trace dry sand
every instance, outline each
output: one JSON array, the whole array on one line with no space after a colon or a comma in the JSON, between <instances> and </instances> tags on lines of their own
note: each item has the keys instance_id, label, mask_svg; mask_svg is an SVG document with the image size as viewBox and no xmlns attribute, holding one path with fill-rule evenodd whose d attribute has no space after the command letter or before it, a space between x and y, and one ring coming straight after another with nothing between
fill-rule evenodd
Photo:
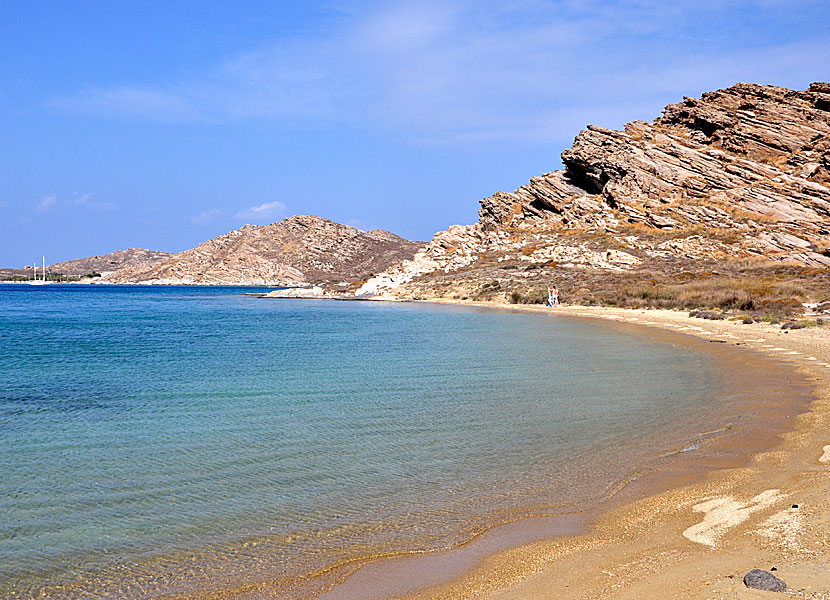
<instances>
[{"instance_id":1,"label":"dry sand","mask_svg":"<svg viewBox=\"0 0 830 600\"><path fill-rule=\"evenodd\" d=\"M546 311L570 316L609 320L665 329L742 346L780 357L814 382L817 399L806 413L798 416L794 430L781 436L781 442L771 450L753 456L745 466L711 471L696 483L677 488L617 508L599 518L585 534L545 540L492 554L452 581L411 594L406 598L485 598L494 600L594 598L644 599L657 598L761 598L788 597L830 599L830 339L829 329L782 330L777 325L694 319L675 311L574 307L551 308L463 302L467 305ZM773 569L790 587L785 595L747 589L741 581L752 568Z\"/></svg>"}]
</instances>

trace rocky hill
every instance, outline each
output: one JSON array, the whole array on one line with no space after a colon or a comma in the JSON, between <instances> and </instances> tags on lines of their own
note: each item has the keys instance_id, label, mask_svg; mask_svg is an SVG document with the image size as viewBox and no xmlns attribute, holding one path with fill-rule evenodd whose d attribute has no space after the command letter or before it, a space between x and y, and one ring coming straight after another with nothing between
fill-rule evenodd
<instances>
[{"instance_id":1,"label":"rocky hill","mask_svg":"<svg viewBox=\"0 0 830 600\"><path fill-rule=\"evenodd\" d=\"M364 231L315 216L298 215L266 226L248 225L203 243L195 248L169 257L165 260L148 267L128 267L101 279L106 283L285 285L294 285L328 282L358 282L414 256L423 246L423 242L411 242L384 230Z\"/></svg>"},{"instance_id":2,"label":"rocky hill","mask_svg":"<svg viewBox=\"0 0 830 600\"><path fill-rule=\"evenodd\" d=\"M141 248L129 248L125 250L119 250L109 254L78 259L56 263L48 267L48 271L74 277L95 273L105 274L124 268L147 268L172 256L171 253L149 250Z\"/></svg>"},{"instance_id":3,"label":"rocky hill","mask_svg":"<svg viewBox=\"0 0 830 600\"><path fill-rule=\"evenodd\" d=\"M570 300L630 305L739 307L750 311L771 305L787 310L805 299L828 300L830 256L830 83L814 83L805 91L743 83L667 106L662 116L649 123L635 120L619 132L589 125L561 155L566 169L538 176L511 194L499 192L481 201L478 223L441 231L413 260L394 267L362 285L357 294L488 299L509 297L514 301L539 301L547 285L558 284Z\"/></svg>"}]
</instances>

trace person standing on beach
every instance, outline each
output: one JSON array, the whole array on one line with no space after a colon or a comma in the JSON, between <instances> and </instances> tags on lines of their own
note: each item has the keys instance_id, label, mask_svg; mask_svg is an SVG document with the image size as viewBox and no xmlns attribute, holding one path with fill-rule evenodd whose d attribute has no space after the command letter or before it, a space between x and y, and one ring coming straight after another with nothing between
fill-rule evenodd
<instances>
[{"instance_id":1,"label":"person standing on beach","mask_svg":"<svg viewBox=\"0 0 830 600\"><path fill-rule=\"evenodd\" d=\"M546 306L552 307L553 306L560 306L559 297L559 292L555 285L552 289L548 287L548 300Z\"/></svg>"}]
</instances>

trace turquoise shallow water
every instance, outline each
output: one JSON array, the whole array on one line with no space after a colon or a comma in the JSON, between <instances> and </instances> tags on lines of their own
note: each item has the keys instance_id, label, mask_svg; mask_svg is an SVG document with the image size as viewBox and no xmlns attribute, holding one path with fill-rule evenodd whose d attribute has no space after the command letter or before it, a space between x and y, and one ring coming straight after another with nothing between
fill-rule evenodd
<instances>
[{"instance_id":1,"label":"turquoise shallow water","mask_svg":"<svg viewBox=\"0 0 830 600\"><path fill-rule=\"evenodd\" d=\"M443 548L463 541L483 526L522 514L574 510L603 498L640 463L666 449L666 436L701 412L715 397L721 381L712 357L588 323L537 315L427 305L255 299L234 288L153 288L9 285L0 289L0 597L147 598L268 580L289 590L296 578L341 560L399 550Z\"/></svg>"}]
</instances>

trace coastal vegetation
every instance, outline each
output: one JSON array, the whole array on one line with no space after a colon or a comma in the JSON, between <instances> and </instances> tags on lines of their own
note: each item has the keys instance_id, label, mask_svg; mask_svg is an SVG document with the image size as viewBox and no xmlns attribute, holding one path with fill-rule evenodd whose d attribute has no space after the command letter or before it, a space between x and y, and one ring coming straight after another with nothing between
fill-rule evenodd
<instances>
[{"instance_id":1,"label":"coastal vegetation","mask_svg":"<svg viewBox=\"0 0 830 600\"><path fill-rule=\"evenodd\" d=\"M510 277L481 286L470 295L470 299L495 301L507 299L512 304L544 304L547 299L547 288L552 280L564 290L563 301L571 304L615 306L625 308L693 309L716 310L732 315L766 316L782 318L799 316L805 312L805 304L830 305L830 271L791 263L774 263L760 259L723 261L712 266L712 270L670 272L632 271L623 274L601 273L545 266L532 270L533 276L520 281Z\"/></svg>"}]
</instances>

